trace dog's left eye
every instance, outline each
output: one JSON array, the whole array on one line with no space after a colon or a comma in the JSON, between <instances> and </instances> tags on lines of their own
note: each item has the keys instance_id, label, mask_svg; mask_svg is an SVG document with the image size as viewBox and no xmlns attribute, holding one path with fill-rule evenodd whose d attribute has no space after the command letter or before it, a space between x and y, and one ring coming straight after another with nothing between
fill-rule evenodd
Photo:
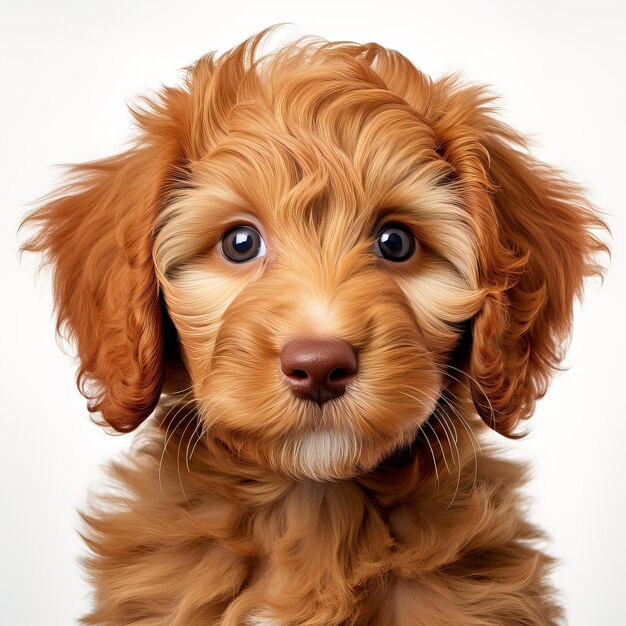
<instances>
[{"instance_id":1,"label":"dog's left eye","mask_svg":"<svg viewBox=\"0 0 626 626\"><path fill-rule=\"evenodd\" d=\"M377 234L374 246L375 255L396 262L400 262L406 260L412 256L416 248L416 240L414 235L407 227L396 224L387 224Z\"/></svg>"},{"instance_id":2,"label":"dog's left eye","mask_svg":"<svg viewBox=\"0 0 626 626\"><path fill-rule=\"evenodd\" d=\"M239 226L230 230L222 237L221 244L222 254L229 260L236 263L242 263L259 257L264 256L266 250L264 241L259 233L253 228L249 226Z\"/></svg>"}]
</instances>

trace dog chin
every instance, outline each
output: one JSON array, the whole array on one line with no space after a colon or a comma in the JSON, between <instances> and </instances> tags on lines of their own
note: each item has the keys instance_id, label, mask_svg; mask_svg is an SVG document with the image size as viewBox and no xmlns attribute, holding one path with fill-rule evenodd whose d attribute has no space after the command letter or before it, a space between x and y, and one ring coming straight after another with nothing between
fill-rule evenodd
<instances>
[{"instance_id":1,"label":"dog chin","mask_svg":"<svg viewBox=\"0 0 626 626\"><path fill-rule=\"evenodd\" d=\"M288 458L281 459L283 467L294 477L319 481L325 481L346 478L358 471L359 463L361 456L362 444L360 438L353 433L346 431L319 430L319 431L304 433L294 441L292 448L288 453Z\"/></svg>"},{"instance_id":2,"label":"dog chin","mask_svg":"<svg viewBox=\"0 0 626 626\"><path fill-rule=\"evenodd\" d=\"M300 434L290 442L279 447L272 452L268 451L260 457L256 459L259 463L274 472L290 479L323 482L349 479L372 470L387 456L400 446L408 444L413 437L407 434L396 441L389 441L384 445L368 443L359 435L353 432L322 429Z\"/></svg>"}]
</instances>

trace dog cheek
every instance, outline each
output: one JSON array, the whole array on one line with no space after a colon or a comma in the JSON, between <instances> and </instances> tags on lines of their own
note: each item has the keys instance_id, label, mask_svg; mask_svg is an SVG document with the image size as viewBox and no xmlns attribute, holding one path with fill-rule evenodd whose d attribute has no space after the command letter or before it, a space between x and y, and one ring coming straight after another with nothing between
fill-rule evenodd
<instances>
[{"instance_id":1,"label":"dog cheek","mask_svg":"<svg viewBox=\"0 0 626 626\"><path fill-rule=\"evenodd\" d=\"M467 320L472 318L480 311L485 299L485 291L468 284L450 267L441 264L437 269L421 273L413 277L400 281L400 285L410 304L418 324L423 333L427 347L436 354L439 363L444 363L459 339L458 325Z\"/></svg>"},{"instance_id":2,"label":"dog cheek","mask_svg":"<svg viewBox=\"0 0 626 626\"><path fill-rule=\"evenodd\" d=\"M215 340L221 324L224 313L245 285L217 273L213 273L204 268L191 267L179 273L175 280L161 283L168 312L178 333L182 356L197 393L202 393L202 387L208 376L215 346Z\"/></svg>"}]
</instances>

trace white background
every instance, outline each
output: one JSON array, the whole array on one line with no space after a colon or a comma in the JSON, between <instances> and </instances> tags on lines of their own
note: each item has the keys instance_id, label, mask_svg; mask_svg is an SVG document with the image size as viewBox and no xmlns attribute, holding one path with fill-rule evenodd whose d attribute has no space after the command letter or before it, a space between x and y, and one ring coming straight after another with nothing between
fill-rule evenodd
<instances>
[{"instance_id":1,"label":"white background","mask_svg":"<svg viewBox=\"0 0 626 626\"><path fill-rule=\"evenodd\" d=\"M626 210L624 189L626 134L624 11L620 2L389 2L162 2L5 2L0 13L0 264L0 346L0 476L0 624L14 625L70 625L88 606L87 589L75 559L83 548L74 528L88 488L100 475L99 464L129 444L129 437L109 437L91 423L74 383L75 363L55 345L48 276L34 282L34 258L17 259L17 223L31 204L58 184L61 171L52 164L84 161L117 153L133 132L127 106L137 95L180 80L179 69L211 50L226 50L269 24L285 21L295 22L273 38L276 43L300 34L317 34L332 40L374 41L399 50L433 77L460 69L468 81L489 83L503 98L504 119L536 141L535 153L586 186L593 202L607 212L613 235L613 259L604 285L590 283L584 305L577 307L574 337L566 362L570 370L558 375L532 421L532 434L524 441L504 445L533 462L535 480L528 486L533 518L551 533L553 552L564 560L554 575L574 626L625 624L623 588L626 566L624 543L625 398Z\"/></svg>"}]
</instances>

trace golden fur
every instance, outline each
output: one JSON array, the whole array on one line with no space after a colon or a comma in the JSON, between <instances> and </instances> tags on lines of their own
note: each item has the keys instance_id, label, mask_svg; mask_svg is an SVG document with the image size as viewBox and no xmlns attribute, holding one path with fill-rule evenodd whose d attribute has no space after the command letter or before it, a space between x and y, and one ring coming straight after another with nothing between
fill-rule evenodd
<instances>
[{"instance_id":1,"label":"golden fur","mask_svg":"<svg viewBox=\"0 0 626 626\"><path fill-rule=\"evenodd\" d=\"M119 156L74 167L75 179L26 220L39 228L23 248L43 253L53 268L59 327L75 341L80 359L78 381L93 413L118 432L132 431L147 418L129 454L110 468L118 489L97 499L84 517L95 603L84 624L367 625L379 626L557 624L563 616L548 577L552 561L537 545L542 533L526 521L518 490L524 479L522 466L499 458L481 441L486 425L509 437L519 436L518 423L531 415L562 355L572 322L572 306L587 276L601 272L594 259L607 248L593 231L605 227L578 187L528 154L523 138L495 117L491 99L482 88L461 86L454 76L432 81L398 53L377 45L304 38L263 56L257 53L270 27L219 57L209 54L190 67L183 87L167 89L134 114L141 132L134 146ZM295 337L340 337L355 346L359 372L346 394L320 406L290 394L277 364L282 345ZM267 255L239 266L226 261L217 246L229 226L254 224L267 243ZM411 260L394 264L372 254L373 234L387 221L408 225L420 244Z\"/></svg>"}]
</instances>

